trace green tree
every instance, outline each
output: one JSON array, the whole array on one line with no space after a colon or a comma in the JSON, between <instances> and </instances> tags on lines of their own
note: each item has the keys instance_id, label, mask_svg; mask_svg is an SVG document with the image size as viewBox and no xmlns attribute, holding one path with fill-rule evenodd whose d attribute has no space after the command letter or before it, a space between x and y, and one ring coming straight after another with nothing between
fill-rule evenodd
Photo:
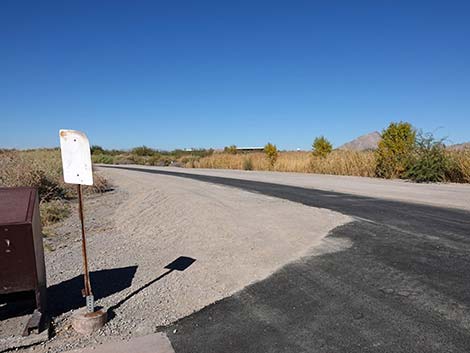
<instances>
[{"instance_id":1,"label":"green tree","mask_svg":"<svg viewBox=\"0 0 470 353\"><path fill-rule=\"evenodd\" d=\"M105 150L100 146L96 145L92 145L91 148L91 154L105 154Z\"/></svg>"},{"instance_id":2,"label":"green tree","mask_svg":"<svg viewBox=\"0 0 470 353\"><path fill-rule=\"evenodd\" d=\"M397 123L393 122L381 133L382 138L375 153L376 157L376 175L380 177L389 178L397 178L404 177L404 175L410 162L410 159L415 148L416 138L416 131L410 123L404 122Z\"/></svg>"},{"instance_id":3,"label":"green tree","mask_svg":"<svg viewBox=\"0 0 470 353\"><path fill-rule=\"evenodd\" d=\"M276 145L269 143L267 143L264 148L264 151L268 160L272 169L274 166L277 160L279 153L277 148Z\"/></svg>"},{"instance_id":4,"label":"green tree","mask_svg":"<svg viewBox=\"0 0 470 353\"><path fill-rule=\"evenodd\" d=\"M333 147L331 143L323 136L322 136L315 138L315 139L312 145L312 150L313 150L312 154L317 157L320 157L325 158L328 154L332 152Z\"/></svg>"},{"instance_id":5,"label":"green tree","mask_svg":"<svg viewBox=\"0 0 470 353\"><path fill-rule=\"evenodd\" d=\"M224 152L232 154L237 154L237 146L235 145L230 145L232 146L227 146L224 148Z\"/></svg>"}]
</instances>

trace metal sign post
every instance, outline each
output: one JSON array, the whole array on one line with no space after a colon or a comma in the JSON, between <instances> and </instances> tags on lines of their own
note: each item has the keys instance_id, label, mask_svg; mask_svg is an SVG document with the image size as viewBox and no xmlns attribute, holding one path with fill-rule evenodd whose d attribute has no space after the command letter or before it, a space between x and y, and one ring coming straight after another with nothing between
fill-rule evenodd
<instances>
[{"instance_id":1,"label":"metal sign post","mask_svg":"<svg viewBox=\"0 0 470 353\"><path fill-rule=\"evenodd\" d=\"M84 287L82 295L86 298L86 304L88 312L94 312L94 297L92 293L89 272L88 268L88 264L86 244L86 238L85 231L83 210L82 189L82 185L78 183L77 187L78 191L79 209L79 216L81 224L82 246L83 267L84 271Z\"/></svg>"},{"instance_id":2,"label":"metal sign post","mask_svg":"<svg viewBox=\"0 0 470 353\"><path fill-rule=\"evenodd\" d=\"M77 184L79 206L78 208L81 225L82 247L84 282L84 288L81 293L86 299L86 303L87 311L91 313L95 311L94 299L91 287L88 265L85 228L84 223L82 185L93 185L93 180L90 147L88 139L83 132L72 130L59 130L64 179L65 183Z\"/></svg>"}]
</instances>

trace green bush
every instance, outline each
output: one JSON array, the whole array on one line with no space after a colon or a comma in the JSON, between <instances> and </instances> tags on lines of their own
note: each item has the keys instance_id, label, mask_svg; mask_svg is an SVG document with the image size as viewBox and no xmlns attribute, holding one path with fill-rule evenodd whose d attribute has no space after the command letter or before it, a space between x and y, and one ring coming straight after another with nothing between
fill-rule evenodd
<instances>
[{"instance_id":1,"label":"green bush","mask_svg":"<svg viewBox=\"0 0 470 353\"><path fill-rule=\"evenodd\" d=\"M312 145L313 153L312 151L313 156L324 158L330 153L331 153L333 149L332 144L323 136L322 136L315 138L315 139Z\"/></svg>"},{"instance_id":2,"label":"green bush","mask_svg":"<svg viewBox=\"0 0 470 353\"><path fill-rule=\"evenodd\" d=\"M113 156L101 154L94 154L93 153L92 158L93 163L104 164L114 164L114 160Z\"/></svg>"},{"instance_id":3,"label":"green bush","mask_svg":"<svg viewBox=\"0 0 470 353\"><path fill-rule=\"evenodd\" d=\"M96 155L102 154L100 155L105 154L105 150L100 146L96 145L92 145L91 148L91 154L93 155L98 154Z\"/></svg>"},{"instance_id":4,"label":"green bush","mask_svg":"<svg viewBox=\"0 0 470 353\"><path fill-rule=\"evenodd\" d=\"M454 174L456 169L452 167L452 162L445 149L445 146L442 140L436 140L431 133L424 134L420 133L417 137L415 150L409 161L408 169L403 176L417 182L441 182L446 180L447 175Z\"/></svg>"},{"instance_id":5,"label":"green bush","mask_svg":"<svg viewBox=\"0 0 470 353\"><path fill-rule=\"evenodd\" d=\"M267 143L264 148L264 151L269 162L271 167L275 167L274 166L277 160L279 153L277 148L276 145L269 143Z\"/></svg>"},{"instance_id":6,"label":"green bush","mask_svg":"<svg viewBox=\"0 0 470 353\"><path fill-rule=\"evenodd\" d=\"M399 178L403 177L410 162L410 159L415 148L416 138L416 132L410 123L402 122L396 123L392 122L382 133L382 138L376 151L376 159L377 163L376 168L376 174L378 177L391 178Z\"/></svg>"},{"instance_id":7,"label":"green bush","mask_svg":"<svg viewBox=\"0 0 470 353\"><path fill-rule=\"evenodd\" d=\"M146 146L140 146L142 147L137 147L132 149L131 153L137 156L152 156L158 153L153 149Z\"/></svg>"}]
</instances>

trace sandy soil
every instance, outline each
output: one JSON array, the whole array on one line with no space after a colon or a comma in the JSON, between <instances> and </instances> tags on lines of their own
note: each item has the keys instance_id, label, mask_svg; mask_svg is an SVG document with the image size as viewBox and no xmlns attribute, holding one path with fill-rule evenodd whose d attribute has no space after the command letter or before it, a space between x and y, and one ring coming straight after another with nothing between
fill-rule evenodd
<instances>
[{"instance_id":1,"label":"sandy soil","mask_svg":"<svg viewBox=\"0 0 470 353\"><path fill-rule=\"evenodd\" d=\"M58 235L53 239L46 239L49 248L55 249L46 253L46 260L52 305L55 313L56 336L44 346L29 348L35 351L59 352L111 340L144 335L155 331L158 326L166 325L242 289L248 284L265 278L281 266L306 254L337 250L346 244L336 244L323 240L330 230L349 221L349 217L327 210L308 207L287 201L230 188L177 177L147 174L123 170L106 169L102 171L116 187L115 191L87 200L85 209L89 231L89 253L94 291L100 305L111 309L112 318L103 330L89 337L80 337L70 329L69 319L72 310L82 304L79 291L81 287L81 261L78 220L74 216L57 229ZM169 271L164 267L182 255L196 260L184 271Z\"/></svg>"}]
</instances>

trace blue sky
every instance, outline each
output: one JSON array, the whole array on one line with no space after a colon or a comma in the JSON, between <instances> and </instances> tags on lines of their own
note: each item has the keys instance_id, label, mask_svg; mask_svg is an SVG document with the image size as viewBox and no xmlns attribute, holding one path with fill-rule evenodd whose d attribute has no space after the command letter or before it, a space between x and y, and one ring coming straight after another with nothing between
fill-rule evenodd
<instances>
[{"instance_id":1,"label":"blue sky","mask_svg":"<svg viewBox=\"0 0 470 353\"><path fill-rule=\"evenodd\" d=\"M434 131L456 143L470 140L470 1L255 1L38 1L2 0L0 4L0 147L23 148L57 146L60 127L86 131L91 142L109 148L127 148L143 144L157 148L170 149L181 147L222 147L226 145L262 145L270 140L282 149L309 148L315 135L326 135L336 146L365 133L384 128L391 121L405 120L426 131Z\"/></svg>"}]
</instances>

